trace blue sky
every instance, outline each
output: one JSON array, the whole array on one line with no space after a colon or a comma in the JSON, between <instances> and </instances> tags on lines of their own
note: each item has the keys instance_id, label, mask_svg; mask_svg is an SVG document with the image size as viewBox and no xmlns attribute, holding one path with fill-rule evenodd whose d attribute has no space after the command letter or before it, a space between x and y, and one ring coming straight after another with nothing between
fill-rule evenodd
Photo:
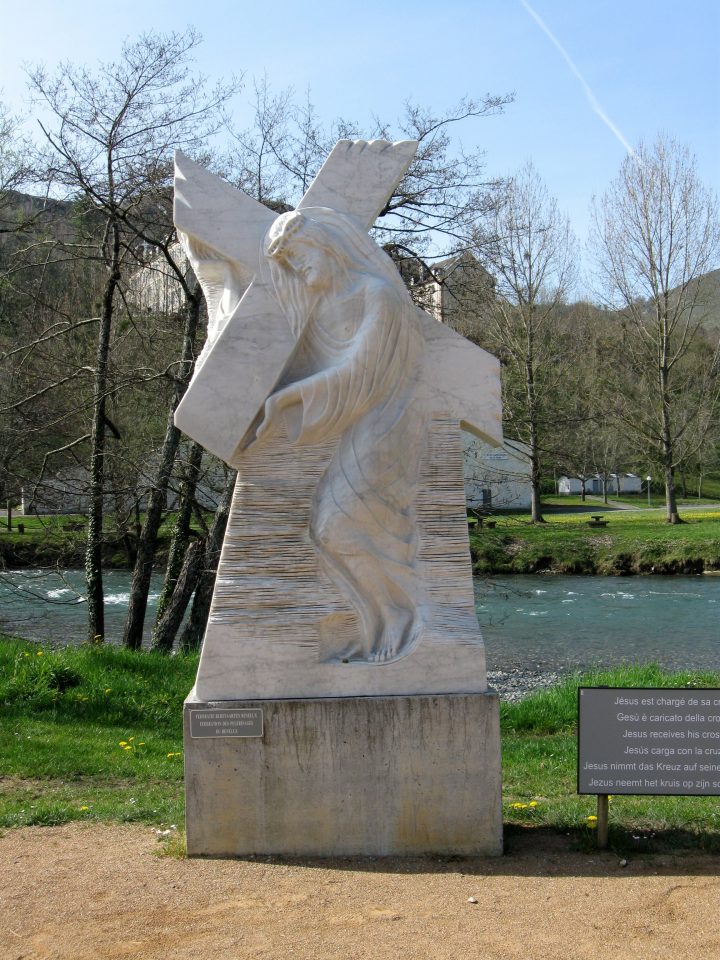
<instances>
[{"instance_id":1,"label":"blue sky","mask_svg":"<svg viewBox=\"0 0 720 960\"><path fill-rule=\"evenodd\" d=\"M88 63L116 58L123 38L148 30L182 29L192 23L204 36L197 67L214 79L226 73L244 73L247 80L266 74L275 89L291 85L302 95L307 91L319 115L328 120L340 115L368 125L373 115L394 119L407 98L441 111L465 95L514 92L516 99L503 116L465 123L456 132L464 146L485 148L489 175L509 174L530 158L583 239L587 233L591 197L602 193L617 172L626 151L621 138L633 145L662 131L689 145L696 155L701 178L720 193L720 2L709 0L449 0L443 2L367 0L360 4L280 0L270 3L173 0L125 0L106 3L101 0L26 0L5 14L0 46L0 96L13 110L25 109L23 63L45 62L50 68L62 59ZM562 44L586 87L532 15L531 9ZM235 104L238 117L248 109L248 91ZM605 118L592 105L593 95Z\"/></svg>"}]
</instances>

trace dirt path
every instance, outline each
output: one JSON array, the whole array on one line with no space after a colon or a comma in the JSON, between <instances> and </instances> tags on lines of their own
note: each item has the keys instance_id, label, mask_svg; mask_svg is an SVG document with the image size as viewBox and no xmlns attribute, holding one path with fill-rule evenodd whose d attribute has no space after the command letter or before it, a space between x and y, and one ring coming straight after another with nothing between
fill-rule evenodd
<instances>
[{"instance_id":1,"label":"dirt path","mask_svg":"<svg viewBox=\"0 0 720 960\"><path fill-rule=\"evenodd\" d=\"M263 859L202 861L157 857L157 839L149 827L75 824L57 828L29 828L5 833L0 839L0 956L5 960L105 960L109 958L172 960L179 958L340 960L402 958L504 960L621 960L661 958L676 960L716 960L720 955L720 883L717 856L646 857L634 859L623 868L615 855L571 852L565 838L534 833L509 838L507 856L493 860L341 860L316 863L278 863Z\"/></svg>"}]
</instances>

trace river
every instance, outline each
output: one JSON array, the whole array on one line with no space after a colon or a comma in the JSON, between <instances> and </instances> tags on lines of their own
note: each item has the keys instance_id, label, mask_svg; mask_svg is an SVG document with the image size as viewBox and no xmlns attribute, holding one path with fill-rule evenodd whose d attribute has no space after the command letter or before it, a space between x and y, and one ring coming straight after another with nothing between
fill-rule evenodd
<instances>
[{"instance_id":1,"label":"river","mask_svg":"<svg viewBox=\"0 0 720 960\"><path fill-rule=\"evenodd\" d=\"M720 669L720 577L651 577L621 578L550 576L535 575L475 579L475 591L478 616L486 644L489 670L506 671L521 668L544 672L624 662L657 662L668 668ZM0 575L0 630L48 643L80 641L84 638L86 609L82 596L83 571L58 572L38 571L10 571ZM125 571L108 571L105 575L107 639L112 642L120 641L127 608L130 574ZM152 580L146 637L152 624L163 576L157 573Z\"/></svg>"}]
</instances>

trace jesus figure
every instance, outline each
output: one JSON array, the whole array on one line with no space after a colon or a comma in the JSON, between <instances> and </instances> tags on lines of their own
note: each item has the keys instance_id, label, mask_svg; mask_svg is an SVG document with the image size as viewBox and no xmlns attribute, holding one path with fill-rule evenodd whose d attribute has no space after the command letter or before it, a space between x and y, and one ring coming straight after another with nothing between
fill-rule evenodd
<instances>
[{"instance_id":1,"label":"jesus figure","mask_svg":"<svg viewBox=\"0 0 720 960\"><path fill-rule=\"evenodd\" d=\"M420 465L427 429L426 416L415 395L425 344L416 310L392 261L351 218L322 206L280 215L268 230L263 247L277 298L297 342L279 381L243 446L255 448L284 429L290 443L302 445L338 440L328 467L318 483L311 511L309 535L325 572L358 613L360 636L345 649L335 651L334 659L384 664L409 654L417 644L424 626L422 584L416 557L418 536L415 507Z\"/></svg>"}]
</instances>

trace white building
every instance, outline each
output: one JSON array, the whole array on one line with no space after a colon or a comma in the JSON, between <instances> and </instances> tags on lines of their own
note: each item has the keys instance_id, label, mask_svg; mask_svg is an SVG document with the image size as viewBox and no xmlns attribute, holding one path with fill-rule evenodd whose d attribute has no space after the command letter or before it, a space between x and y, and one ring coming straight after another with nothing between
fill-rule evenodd
<instances>
[{"instance_id":1,"label":"white building","mask_svg":"<svg viewBox=\"0 0 720 960\"><path fill-rule=\"evenodd\" d=\"M466 503L469 507L499 510L508 509L525 510L531 507L531 475L529 447L521 442L505 439L502 447L492 447L471 434L463 432Z\"/></svg>"},{"instance_id":2,"label":"white building","mask_svg":"<svg viewBox=\"0 0 720 960\"><path fill-rule=\"evenodd\" d=\"M642 478L632 473L613 474L607 478L607 493L614 495L632 493L640 493L642 489ZM558 493L564 495L582 495L582 482L578 477L561 476L558 481ZM585 494L603 496L603 478L597 474L585 479Z\"/></svg>"}]
</instances>

